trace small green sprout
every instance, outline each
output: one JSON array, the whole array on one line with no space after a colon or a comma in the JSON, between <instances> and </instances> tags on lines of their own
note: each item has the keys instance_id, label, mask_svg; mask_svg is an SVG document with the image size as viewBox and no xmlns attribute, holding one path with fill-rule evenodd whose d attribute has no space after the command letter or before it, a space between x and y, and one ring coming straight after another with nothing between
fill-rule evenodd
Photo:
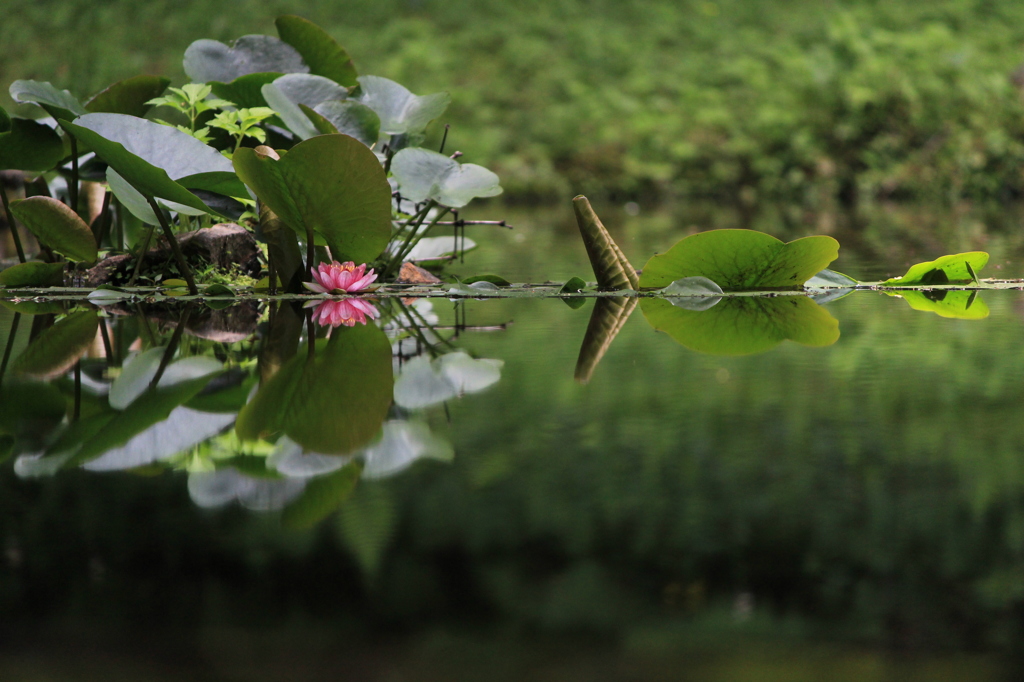
<instances>
[{"instance_id":1,"label":"small green sprout","mask_svg":"<svg viewBox=\"0 0 1024 682\"><path fill-rule=\"evenodd\" d=\"M209 122L208 126L223 129L235 138L235 151L240 147L244 138L251 137L261 143L266 142L266 132L257 126L275 114L274 110L267 107L254 107L252 108L244 108L233 111L223 111L219 113Z\"/></svg>"},{"instance_id":2,"label":"small green sprout","mask_svg":"<svg viewBox=\"0 0 1024 682\"><path fill-rule=\"evenodd\" d=\"M204 135L208 130L196 129L198 119L201 114L210 110L233 106L232 102L217 98L210 98L212 89L210 85L199 83L189 83L180 88L169 88L170 94L149 100L147 104L158 106L167 106L177 110L189 118L189 127L175 126L180 129L201 139L200 135ZM163 120L158 122L162 123L169 124Z\"/></svg>"}]
</instances>

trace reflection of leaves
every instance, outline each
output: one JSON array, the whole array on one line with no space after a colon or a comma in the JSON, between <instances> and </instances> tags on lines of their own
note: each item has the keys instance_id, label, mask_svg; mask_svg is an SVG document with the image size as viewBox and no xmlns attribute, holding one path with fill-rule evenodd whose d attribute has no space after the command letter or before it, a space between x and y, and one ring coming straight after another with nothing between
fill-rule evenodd
<instances>
[{"instance_id":1,"label":"reflection of leaves","mask_svg":"<svg viewBox=\"0 0 1024 682\"><path fill-rule=\"evenodd\" d=\"M739 297L725 298L712 308L702 311L687 310L662 299L645 299L641 301L641 308L646 319L655 329L666 332L680 344L695 351L719 355L745 355L767 351L787 339L809 346L828 346L839 338L839 322L825 310L806 297L796 295L776 297Z\"/></svg>"},{"instance_id":2,"label":"reflection of leaves","mask_svg":"<svg viewBox=\"0 0 1024 682\"><path fill-rule=\"evenodd\" d=\"M937 290L925 292L921 291L908 290L899 292L899 297L903 298L915 310L934 312L942 317L973 320L988 318L989 309L976 291L960 291Z\"/></svg>"},{"instance_id":3,"label":"reflection of leaves","mask_svg":"<svg viewBox=\"0 0 1024 682\"><path fill-rule=\"evenodd\" d=\"M365 145L346 135L322 135L297 144L278 160L247 148L237 149L233 158L238 175L281 220L305 239L307 228L322 235L336 260L363 263L372 261L383 251L392 235L391 187L377 158Z\"/></svg>"},{"instance_id":4,"label":"reflection of leaves","mask_svg":"<svg viewBox=\"0 0 1024 682\"><path fill-rule=\"evenodd\" d=\"M590 261L595 273L599 287L605 289L639 289L638 277L635 270L610 235L594 211L586 197L578 196L572 201L579 229Z\"/></svg>"},{"instance_id":5,"label":"reflection of leaves","mask_svg":"<svg viewBox=\"0 0 1024 682\"><path fill-rule=\"evenodd\" d=\"M282 520L285 525L294 528L305 528L314 525L339 507L353 492L362 470L362 464L358 460L349 463L333 473L310 480L302 494L284 508Z\"/></svg>"},{"instance_id":6,"label":"reflection of leaves","mask_svg":"<svg viewBox=\"0 0 1024 682\"><path fill-rule=\"evenodd\" d=\"M465 394L481 391L498 381L503 361L494 359L474 359L466 353L460 351L444 355L434 360L426 356L419 356L406 363L395 383L394 394L396 404L407 409L413 409L430 406Z\"/></svg>"},{"instance_id":7,"label":"reflection of leaves","mask_svg":"<svg viewBox=\"0 0 1024 682\"><path fill-rule=\"evenodd\" d=\"M334 328L330 340L319 343L314 357L310 360L304 352L292 358L266 383L239 414L235 429L242 440L250 440L282 432L305 449L320 453L346 454L364 445L377 434L391 404L393 384L391 350L386 334L373 324Z\"/></svg>"},{"instance_id":8,"label":"reflection of leaves","mask_svg":"<svg viewBox=\"0 0 1024 682\"><path fill-rule=\"evenodd\" d=\"M125 409L147 390L151 381L155 377L166 350L163 346L130 356L124 363L121 372L111 385L109 396L109 404L116 409ZM215 358L204 356L194 356L169 363L158 383L158 387L165 387L188 380L211 376L222 369L222 363Z\"/></svg>"},{"instance_id":9,"label":"reflection of leaves","mask_svg":"<svg viewBox=\"0 0 1024 682\"><path fill-rule=\"evenodd\" d=\"M901 277L888 279L883 284L887 286L919 285L958 283L967 283L976 281L976 273L988 263L989 255L984 252L968 252L944 256L932 261L917 264L911 267L906 274Z\"/></svg>"},{"instance_id":10,"label":"reflection of leaves","mask_svg":"<svg viewBox=\"0 0 1024 682\"><path fill-rule=\"evenodd\" d=\"M26 375L43 378L51 378L63 374L84 354L95 339L98 326L98 314L94 311L85 311L68 315L46 330L30 344L13 365L13 370Z\"/></svg>"},{"instance_id":11,"label":"reflection of leaves","mask_svg":"<svg viewBox=\"0 0 1024 682\"><path fill-rule=\"evenodd\" d=\"M652 257L644 267L639 283L643 287L663 287L678 279L695 276L707 277L726 291L739 291L763 288L790 288L799 286L822 270L838 256L839 243L827 236L806 237L785 243L769 235L751 230L724 229L709 231L689 236L679 241L667 253Z\"/></svg>"},{"instance_id":12,"label":"reflection of leaves","mask_svg":"<svg viewBox=\"0 0 1024 682\"><path fill-rule=\"evenodd\" d=\"M578 358L574 376L579 383L588 383L596 367L609 347L636 307L637 299L632 297L604 297L596 300Z\"/></svg>"},{"instance_id":13,"label":"reflection of leaves","mask_svg":"<svg viewBox=\"0 0 1024 682\"><path fill-rule=\"evenodd\" d=\"M345 545L354 555L367 577L372 579L378 571L381 561L395 529L397 514L394 501L386 488L379 486L362 486L342 507L337 519L337 529L339 537Z\"/></svg>"},{"instance_id":14,"label":"reflection of leaves","mask_svg":"<svg viewBox=\"0 0 1024 682\"><path fill-rule=\"evenodd\" d=\"M409 467L418 460L427 458L441 461L450 462L454 457L454 451L451 444L435 435L425 423L402 420L390 420L384 424L381 440L366 448L363 454L365 462L363 477L368 479L383 478L397 473Z\"/></svg>"},{"instance_id":15,"label":"reflection of leaves","mask_svg":"<svg viewBox=\"0 0 1024 682\"><path fill-rule=\"evenodd\" d=\"M49 384L33 382L9 382L0 387L0 433L14 437L16 441L26 441L26 449L37 449L53 429L59 425L65 416L66 410L66 400L57 388Z\"/></svg>"},{"instance_id":16,"label":"reflection of leaves","mask_svg":"<svg viewBox=\"0 0 1024 682\"><path fill-rule=\"evenodd\" d=\"M124 444L153 425L166 420L173 410L195 396L210 382L213 374L199 378L180 382L171 386L150 389L143 393L123 411L118 413L111 418L104 428L83 443L82 447L70 462L72 465L86 462L114 448Z\"/></svg>"}]
</instances>

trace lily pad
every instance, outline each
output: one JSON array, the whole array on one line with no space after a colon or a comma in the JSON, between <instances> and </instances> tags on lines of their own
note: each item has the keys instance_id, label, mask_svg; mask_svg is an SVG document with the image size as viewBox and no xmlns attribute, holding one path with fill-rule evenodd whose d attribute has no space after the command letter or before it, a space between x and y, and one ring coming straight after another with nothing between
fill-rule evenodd
<instances>
[{"instance_id":1,"label":"lily pad","mask_svg":"<svg viewBox=\"0 0 1024 682\"><path fill-rule=\"evenodd\" d=\"M77 213L63 203L50 197L37 196L11 203L11 212L24 226L38 238L41 243L73 260L91 263L97 259L97 248L93 234L90 228Z\"/></svg>"},{"instance_id":2,"label":"lily pad","mask_svg":"<svg viewBox=\"0 0 1024 682\"><path fill-rule=\"evenodd\" d=\"M140 75L117 82L95 95L86 103L84 108L90 113L115 113L143 117L152 107L148 101L161 95L166 89L170 83L170 79L148 75Z\"/></svg>"},{"instance_id":3,"label":"lily pad","mask_svg":"<svg viewBox=\"0 0 1024 682\"><path fill-rule=\"evenodd\" d=\"M346 135L319 135L296 145L277 161L266 152L242 148L236 151L233 161L238 175L283 222L305 239L307 227L322 236L336 261L371 262L387 247L392 232L391 189L384 171L373 152L360 142Z\"/></svg>"},{"instance_id":4,"label":"lily pad","mask_svg":"<svg viewBox=\"0 0 1024 682\"><path fill-rule=\"evenodd\" d=\"M0 170L18 170L36 172L49 171L63 160L64 156L63 142L57 133L49 126L26 119L14 118L10 120L10 129L6 132L0 132Z\"/></svg>"},{"instance_id":5,"label":"lily pad","mask_svg":"<svg viewBox=\"0 0 1024 682\"><path fill-rule=\"evenodd\" d=\"M15 80L9 88L9 94L14 101L20 103L35 103L56 119L71 120L88 112L77 99L68 90L59 90L48 82L40 82L32 80Z\"/></svg>"},{"instance_id":6,"label":"lily pad","mask_svg":"<svg viewBox=\"0 0 1024 682\"><path fill-rule=\"evenodd\" d=\"M477 359L460 350L432 360L425 355L418 356L404 365L394 387L395 404L408 409L416 409L440 403L466 394L479 392L499 381L503 364L502 360L482 358Z\"/></svg>"},{"instance_id":7,"label":"lily pad","mask_svg":"<svg viewBox=\"0 0 1024 682\"><path fill-rule=\"evenodd\" d=\"M660 291L667 297L720 297L724 292L716 283L706 277L694 276L680 279L673 282Z\"/></svg>"},{"instance_id":8,"label":"lily pad","mask_svg":"<svg viewBox=\"0 0 1024 682\"><path fill-rule=\"evenodd\" d=\"M314 114L321 117L330 123L334 131L349 135L357 139L369 147L373 147L378 140L380 131L380 118L372 109L358 102L346 100L344 101L326 101L315 106L313 110ZM326 132L314 117L310 117L316 127L322 132ZM309 113L301 104L300 106L309 117Z\"/></svg>"},{"instance_id":9,"label":"lily pad","mask_svg":"<svg viewBox=\"0 0 1024 682\"><path fill-rule=\"evenodd\" d=\"M260 72L241 76L227 83L215 81L208 83L211 88L213 94L217 97L233 103L236 107L245 108L263 107L268 105L262 93L262 87L281 77L283 73L275 72L264 73Z\"/></svg>"},{"instance_id":10,"label":"lily pad","mask_svg":"<svg viewBox=\"0 0 1024 682\"><path fill-rule=\"evenodd\" d=\"M774 297L749 296L724 298L712 308L702 311L689 310L675 306L666 299L644 298L640 304L644 316L655 329L666 332L678 343L695 351L717 355L745 355L765 352L788 339L804 345L817 347L832 345L839 337L839 322L824 309L805 296L795 295Z\"/></svg>"},{"instance_id":11,"label":"lily pad","mask_svg":"<svg viewBox=\"0 0 1024 682\"><path fill-rule=\"evenodd\" d=\"M417 203L431 199L445 206L456 208L463 207L475 198L496 196L502 192L498 176L486 168L473 164L462 164L442 154L421 148L407 148L396 153L392 160L391 171L398 184L400 191L405 198Z\"/></svg>"},{"instance_id":12,"label":"lily pad","mask_svg":"<svg viewBox=\"0 0 1024 682\"><path fill-rule=\"evenodd\" d=\"M329 78L310 74L286 74L272 81L274 85L290 100L294 103L313 107L324 102L347 99L348 90Z\"/></svg>"},{"instance_id":13,"label":"lily pad","mask_svg":"<svg viewBox=\"0 0 1024 682\"><path fill-rule=\"evenodd\" d=\"M0 271L0 286L9 288L26 287L40 287L59 286L63 283L64 263L44 263L36 261L29 261Z\"/></svg>"},{"instance_id":14,"label":"lily pad","mask_svg":"<svg viewBox=\"0 0 1024 682\"><path fill-rule=\"evenodd\" d=\"M86 311L71 314L61 319L33 340L13 365L12 369L18 373L39 378L51 378L61 375L73 366L95 340L98 327L98 314L94 311Z\"/></svg>"},{"instance_id":15,"label":"lily pad","mask_svg":"<svg viewBox=\"0 0 1024 682\"><path fill-rule=\"evenodd\" d=\"M194 41L186 50L183 61L183 69L192 82L201 83L214 81L228 83L242 76L258 73L309 73L309 68L298 51L294 47L275 37L263 35L248 35L235 40L231 47L218 41L206 39Z\"/></svg>"},{"instance_id":16,"label":"lily pad","mask_svg":"<svg viewBox=\"0 0 1024 682\"><path fill-rule=\"evenodd\" d=\"M664 254L652 257L644 267L639 282L641 287L664 287L678 279L695 276L707 277L726 291L739 291L772 288L797 288L838 257L839 242L828 236L808 237L785 243L769 235L751 230L723 229L704 232L682 239Z\"/></svg>"},{"instance_id":17,"label":"lily pad","mask_svg":"<svg viewBox=\"0 0 1024 682\"><path fill-rule=\"evenodd\" d=\"M61 122L63 126L92 149L143 196L165 199L211 214L218 214L174 179L205 172L231 172L231 163L215 150L187 134L169 126L165 126L131 116L116 114L89 114L76 119L75 123Z\"/></svg>"},{"instance_id":18,"label":"lily pad","mask_svg":"<svg viewBox=\"0 0 1024 682\"><path fill-rule=\"evenodd\" d=\"M335 328L329 340L320 342L312 359L301 353L290 359L271 379L261 386L254 398L240 411L235 431L243 441L282 433L307 450L327 454L347 454L365 445L378 433L392 403L393 378L390 342L382 330L370 324Z\"/></svg>"},{"instance_id":19,"label":"lily pad","mask_svg":"<svg viewBox=\"0 0 1024 682\"><path fill-rule=\"evenodd\" d=\"M499 287L506 287L511 286L511 282L499 276L491 274L485 274L481 275L475 275L462 280L463 284L472 285L479 282L487 282Z\"/></svg>"},{"instance_id":20,"label":"lily pad","mask_svg":"<svg viewBox=\"0 0 1024 682\"><path fill-rule=\"evenodd\" d=\"M420 239L409 253L405 257L405 261L424 262L439 260L457 255L462 247L462 252L467 252L477 247L476 242L470 239L457 239L453 236L440 236L438 237L425 237Z\"/></svg>"},{"instance_id":21,"label":"lily pad","mask_svg":"<svg viewBox=\"0 0 1024 682\"><path fill-rule=\"evenodd\" d=\"M976 282L976 274L988 263L989 253L979 251L956 254L944 256L932 261L920 263L911 267L903 277L891 278L882 283L886 286L899 286L967 283Z\"/></svg>"},{"instance_id":22,"label":"lily pad","mask_svg":"<svg viewBox=\"0 0 1024 682\"><path fill-rule=\"evenodd\" d=\"M805 288L852 288L857 286L860 282L847 275L832 270L826 269L819 272L805 282Z\"/></svg>"},{"instance_id":23,"label":"lily pad","mask_svg":"<svg viewBox=\"0 0 1024 682\"><path fill-rule=\"evenodd\" d=\"M264 99L269 107L273 109L290 131L302 140L307 140L313 137L323 134L310 120L297 103L293 101L279 88L273 83L268 83L262 87L261 91Z\"/></svg>"},{"instance_id":24,"label":"lily pad","mask_svg":"<svg viewBox=\"0 0 1024 682\"><path fill-rule=\"evenodd\" d=\"M166 349L162 347L156 347L131 356L124 363L121 372L111 385L109 393L109 405L118 410L124 410L143 394L149 387L158 370ZM181 382L204 377L211 377L222 370L222 363L214 358L205 356L196 356L177 360L168 364L156 387L167 387Z\"/></svg>"},{"instance_id":25,"label":"lily pad","mask_svg":"<svg viewBox=\"0 0 1024 682\"><path fill-rule=\"evenodd\" d=\"M285 15L277 18L275 22L280 38L298 51L312 73L329 78L345 86L355 86L357 82L357 72L346 50L319 26L301 17L293 15Z\"/></svg>"},{"instance_id":26,"label":"lily pad","mask_svg":"<svg viewBox=\"0 0 1024 682\"><path fill-rule=\"evenodd\" d=\"M987 318L990 312L988 307L982 299L977 291L952 290L932 291L925 291L907 290L898 293L914 310L932 312L942 317L955 319L976 320Z\"/></svg>"},{"instance_id":27,"label":"lily pad","mask_svg":"<svg viewBox=\"0 0 1024 682\"><path fill-rule=\"evenodd\" d=\"M564 284L559 290L559 294L581 292L586 288L587 284L581 277L572 277L564 283Z\"/></svg>"},{"instance_id":28,"label":"lily pad","mask_svg":"<svg viewBox=\"0 0 1024 682\"><path fill-rule=\"evenodd\" d=\"M400 84L385 78L373 76L358 77L361 93L359 101L369 107L380 117L380 132L390 135L415 135L423 132L430 122L441 116L450 104L451 99L449 94L445 92L422 96L417 96Z\"/></svg>"}]
</instances>

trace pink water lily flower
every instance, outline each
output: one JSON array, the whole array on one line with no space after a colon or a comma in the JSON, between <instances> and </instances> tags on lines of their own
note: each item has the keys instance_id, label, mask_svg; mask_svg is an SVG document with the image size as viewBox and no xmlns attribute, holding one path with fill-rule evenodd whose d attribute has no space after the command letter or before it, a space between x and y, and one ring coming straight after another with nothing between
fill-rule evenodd
<instances>
[{"instance_id":1,"label":"pink water lily flower","mask_svg":"<svg viewBox=\"0 0 1024 682\"><path fill-rule=\"evenodd\" d=\"M328 263L320 263L317 269L310 269L315 282L304 282L303 284L308 290L318 293L328 293L335 294L352 293L364 290L367 286L376 280L377 276L371 268L367 274L365 264L357 266L351 261L343 263L335 261Z\"/></svg>"},{"instance_id":2,"label":"pink water lily flower","mask_svg":"<svg viewBox=\"0 0 1024 682\"><path fill-rule=\"evenodd\" d=\"M317 305L313 313L313 318L319 325L335 327L343 325L351 327L357 324L367 324L367 318L372 319L378 318L380 314L376 307L369 301L357 298L347 298L339 300L325 300L316 304L312 301L305 306Z\"/></svg>"}]
</instances>

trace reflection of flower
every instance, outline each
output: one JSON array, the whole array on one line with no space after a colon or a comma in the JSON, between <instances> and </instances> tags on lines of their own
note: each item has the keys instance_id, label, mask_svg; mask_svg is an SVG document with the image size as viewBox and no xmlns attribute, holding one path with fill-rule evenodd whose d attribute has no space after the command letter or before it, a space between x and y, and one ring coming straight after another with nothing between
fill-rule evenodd
<instances>
[{"instance_id":1,"label":"reflection of flower","mask_svg":"<svg viewBox=\"0 0 1024 682\"><path fill-rule=\"evenodd\" d=\"M376 319L380 314L374 305L368 301L357 298L347 298L339 300L326 300L318 303L313 313L314 320L320 325L336 327L343 325L351 327L357 324L366 324L367 318ZM314 302L310 302L306 307L312 306Z\"/></svg>"},{"instance_id":2,"label":"reflection of flower","mask_svg":"<svg viewBox=\"0 0 1024 682\"><path fill-rule=\"evenodd\" d=\"M317 269L310 269L315 281L302 283L308 290L318 293L330 293L339 294L357 292L365 289L368 285L376 280L377 276L372 269L366 274L366 264L357 266L351 261L343 263L335 261L329 263L320 263Z\"/></svg>"}]
</instances>

